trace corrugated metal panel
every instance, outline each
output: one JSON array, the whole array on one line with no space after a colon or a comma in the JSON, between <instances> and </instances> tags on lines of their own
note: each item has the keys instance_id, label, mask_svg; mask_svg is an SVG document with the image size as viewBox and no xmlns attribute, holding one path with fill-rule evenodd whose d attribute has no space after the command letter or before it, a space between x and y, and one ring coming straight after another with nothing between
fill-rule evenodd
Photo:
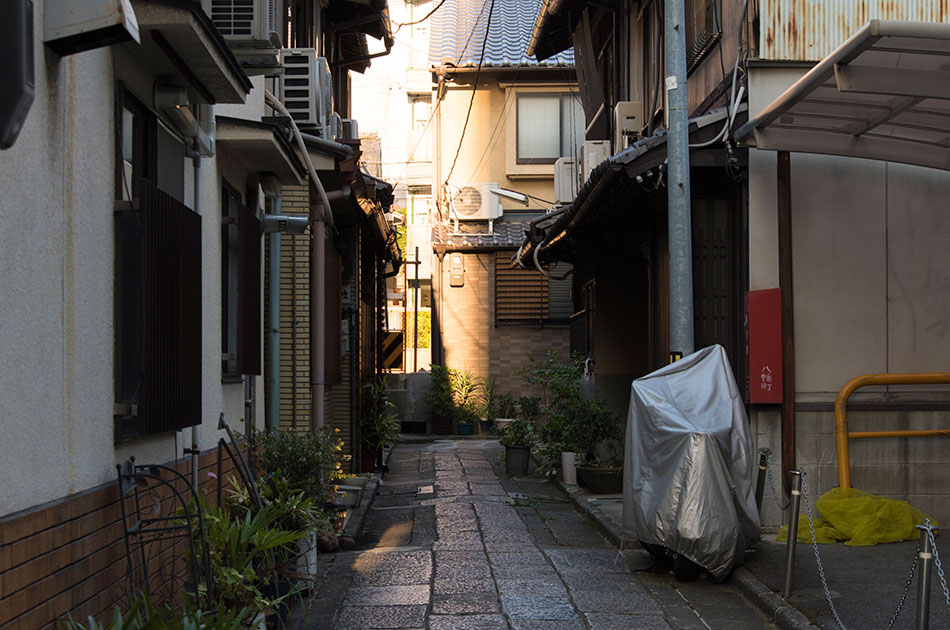
<instances>
[{"instance_id":1,"label":"corrugated metal panel","mask_svg":"<svg viewBox=\"0 0 950 630\"><path fill-rule=\"evenodd\" d=\"M760 58L772 60L800 60L817 61L830 53L871 19L889 19L931 22L950 22L950 0L760 0Z\"/></svg>"}]
</instances>

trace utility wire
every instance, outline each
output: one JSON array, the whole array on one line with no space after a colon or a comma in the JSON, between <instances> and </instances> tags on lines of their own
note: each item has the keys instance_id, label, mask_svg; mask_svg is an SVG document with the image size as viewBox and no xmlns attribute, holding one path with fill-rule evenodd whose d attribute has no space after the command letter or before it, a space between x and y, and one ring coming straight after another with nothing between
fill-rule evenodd
<instances>
[{"instance_id":1,"label":"utility wire","mask_svg":"<svg viewBox=\"0 0 950 630\"><path fill-rule=\"evenodd\" d=\"M415 25L423 22L431 17L438 9L442 7L446 0L441 0L436 7L435 7L427 14L422 18L418 20L413 21L404 23L395 23L396 27L395 31L392 31L392 35L393 34L397 33L401 27Z\"/></svg>"},{"instance_id":2,"label":"utility wire","mask_svg":"<svg viewBox=\"0 0 950 630\"><path fill-rule=\"evenodd\" d=\"M485 34L483 39L482 48L474 80L471 97L456 154L449 172L446 178L446 183L450 180L458 160L464 139L478 86L478 81L484 58L489 36L491 22L495 0L491 0Z\"/></svg>"}]
</instances>

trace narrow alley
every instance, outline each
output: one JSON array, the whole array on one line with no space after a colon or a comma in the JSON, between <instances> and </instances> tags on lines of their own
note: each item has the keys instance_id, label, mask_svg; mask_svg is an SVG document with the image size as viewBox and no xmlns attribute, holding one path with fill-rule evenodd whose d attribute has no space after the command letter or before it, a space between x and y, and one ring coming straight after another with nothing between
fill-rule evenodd
<instances>
[{"instance_id":1,"label":"narrow alley","mask_svg":"<svg viewBox=\"0 0 950 630\"><path fill-rule=\"evenodd\" d=\"M651 563L644 551L618 551L569 502L562 490L538 476L514 479L504 476L503 451L496 441L477 440L445 441L397 445L388 461L390 469L367 517L357 550L321 555L318 592L293 611L293 627L299 630L393 628L443 630L505 629L519 630L706 629L758 629L775 627L729 586L704 582L676 583L671 576L637 572Z\"/></svg>"}]
</instances>

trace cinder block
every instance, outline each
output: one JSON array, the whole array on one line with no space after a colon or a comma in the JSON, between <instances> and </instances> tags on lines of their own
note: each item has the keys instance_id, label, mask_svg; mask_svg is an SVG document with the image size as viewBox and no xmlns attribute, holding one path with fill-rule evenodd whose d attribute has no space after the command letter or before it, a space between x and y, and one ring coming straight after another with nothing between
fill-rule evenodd
<instances>
[{"instance_id":1,"label":"cinder block","mask_svg":"<svg viewBox=\"0 0 950 630\"><path fill-rule=\"evenodd\" d=\"M906 466L890 465L852 465L851 470L852 486L861 490L875 494L887 494L901 496L906 496L910 490L909 470Z\"/></svg>"}]
</instances>

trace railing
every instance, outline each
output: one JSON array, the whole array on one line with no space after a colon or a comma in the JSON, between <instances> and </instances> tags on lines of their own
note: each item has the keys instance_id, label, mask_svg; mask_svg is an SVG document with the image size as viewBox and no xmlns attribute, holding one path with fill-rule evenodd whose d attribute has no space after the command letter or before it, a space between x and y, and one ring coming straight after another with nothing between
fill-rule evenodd
<instances>
[{"instance_id":1,"label":"railing","mask_svg":"<svg viewBox=\"0 0 950 630\"><path fill-rule=\"evenodd\" d=\"M874 385L937 384L950 384L950 373L901 373L899 374L871 374L859 376L852 379L839 391L835 404L835 423L839 488L851 488L849 451L848 442L850 438L858 439L871 438L950 436L950 429L847 432L847 404L850 397L856 390L862 387Z\"/></svg>"}]
</instances>

